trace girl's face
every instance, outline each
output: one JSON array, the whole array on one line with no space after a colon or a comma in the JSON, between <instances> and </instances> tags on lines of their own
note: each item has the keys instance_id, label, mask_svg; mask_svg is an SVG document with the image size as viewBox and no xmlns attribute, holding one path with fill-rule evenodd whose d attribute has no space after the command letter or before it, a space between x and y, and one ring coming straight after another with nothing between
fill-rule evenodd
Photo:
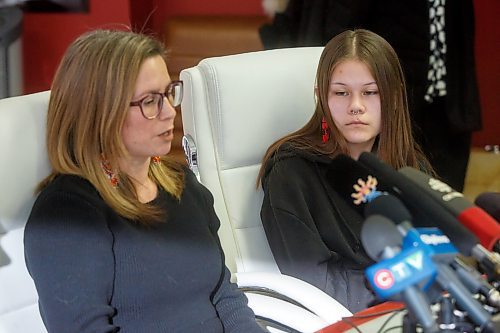
<instances>
[{"instance_id":1,"label":"girl's face","mask_svg":"<svg viewBox=\"0 0 500 333\"><path fill-rule=\"evenodd\" d=\"M371 151L374 142L381 129L381 106L380 97L377 85L374 78L366 64L357 60L345 60L337 65L333 72L331 77L328 95L328 104L334 123L347 141L351 157L357 159L362 152Z\"/></svg>"},{"instance_id":2,"label":"girl's face","mask_svg":"<svg viewBox=\"0 0 500 333\"><path fill-rule=\"evenodd\" d=\"M160 156L169 153L173 138L174 120L176 111L165 98L162 109L156 118L150 119L146 119L138 106L130 106L128 112L122 131L122 138L125 146L128 151L130 159L138 161L147 160L152 156ZM155 56L145 60L140 68L132 100L137 101L146 97L146 102L152 98L147 99L152 93L164 93L171 80L167 70L167 66L161 56ZM157 104L146 106L156 108Z\"/></svg>"}]
</instances>

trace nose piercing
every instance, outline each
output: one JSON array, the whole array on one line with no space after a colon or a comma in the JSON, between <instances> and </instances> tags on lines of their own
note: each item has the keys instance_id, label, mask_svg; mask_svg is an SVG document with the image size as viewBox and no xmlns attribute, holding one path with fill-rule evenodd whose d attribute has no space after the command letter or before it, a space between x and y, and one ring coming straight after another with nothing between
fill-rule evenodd
<instances>
[{"instance_id":1,"label":"nose piercing","mask_svg":"<svg viewBox=\"0 0 500 333\"><path fill-rule=\"evenodd\" d=\"M350 110L350 114L353 115L357 115L361 113L361 110Z\"/></svg>"}]
</instances>

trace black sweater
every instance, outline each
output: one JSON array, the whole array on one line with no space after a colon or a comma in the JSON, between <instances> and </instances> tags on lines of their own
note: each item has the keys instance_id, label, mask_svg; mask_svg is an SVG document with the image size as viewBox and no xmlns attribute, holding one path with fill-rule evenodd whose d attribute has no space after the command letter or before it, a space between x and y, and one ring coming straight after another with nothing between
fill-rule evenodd
<instances>
[{"instance_id":1,"label":"black sweater","mask_svg":"<svg viewBox=\"0 0 500 333\"><path fill-rule=\"evenodd\" d=\"M87 181L75 176L58 176L37 198L25 230L25 253L27 266L38 290L40 312L48 331L52 333L117 332L145 333L168 332L263 332L256 323L253 313L247 306L247 299L229 280L230 274L224 264L224 258L217 234L219 222L213 209L213 199L208 190L199 183L191 172L187 171L185 188L180 201L162 190L153 202L167 210L167 221L152 227L146 227L120 217L106 205L93 186Z\"/></svg>"},{"instance_id":2,"label":"black sweater","mask_svg":"<svg viewBox=\"0 0 500 333\"><path fill-rule=\"evenodd\" d=\"M327 174L331 159L293 148L289 145L283 145L274 156L269 159L262 182L264 197L261 213L262 222L274 257L282 273L296 277L314 285L333 297L354 313L365 308L374 300L374 295L366 286L363 269L372 262L364 252L360 239L360 233L363 220L362 216L340 197L328 181Z\"/></svg>"}]
</instances>

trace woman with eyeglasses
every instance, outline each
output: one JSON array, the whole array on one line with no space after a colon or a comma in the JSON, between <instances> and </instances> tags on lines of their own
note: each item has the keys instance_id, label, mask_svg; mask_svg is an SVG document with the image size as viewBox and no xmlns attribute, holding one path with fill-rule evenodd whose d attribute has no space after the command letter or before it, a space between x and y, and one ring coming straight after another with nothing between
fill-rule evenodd
<instances>
[{"instance_id":1,"label":"woman with eyeglasses","mask_svg":"<svg viewBox=\"0 0 500 333\"><path fill-rule=\"evenodd\" d=\"M183 82L170 80L163 46L156 39L132 32L97 30L82 35L69 46L56 73L52 86L47 118L47 149L53 172L39 186L40 192L25 229L25 254L27 266L38 291L40 312L48 332L145 332L264 332L256 323L253 312L248 308L246 298L229 279L230 274L224 263L224 256L217 234L219 222L213 208L213 198L188 169L167 157L172 145L175 108L182 102Z\"/></svg>"}]
</instances>

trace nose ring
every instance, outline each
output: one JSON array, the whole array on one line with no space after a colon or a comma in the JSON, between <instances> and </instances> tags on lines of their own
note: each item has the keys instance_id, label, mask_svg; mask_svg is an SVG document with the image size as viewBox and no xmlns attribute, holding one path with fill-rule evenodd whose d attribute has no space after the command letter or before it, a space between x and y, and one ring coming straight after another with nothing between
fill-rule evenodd
<instances>
[{"instance_id":1,"label":"nose ring","mask_svg":"<svg viewBox=\"0 0 500 333\"><path fill-rule=\"evenodd\" d=\"M357 115L361 113L361 110L350 110L350 114L353 115Z\"/></svg>"}]
</instances>

